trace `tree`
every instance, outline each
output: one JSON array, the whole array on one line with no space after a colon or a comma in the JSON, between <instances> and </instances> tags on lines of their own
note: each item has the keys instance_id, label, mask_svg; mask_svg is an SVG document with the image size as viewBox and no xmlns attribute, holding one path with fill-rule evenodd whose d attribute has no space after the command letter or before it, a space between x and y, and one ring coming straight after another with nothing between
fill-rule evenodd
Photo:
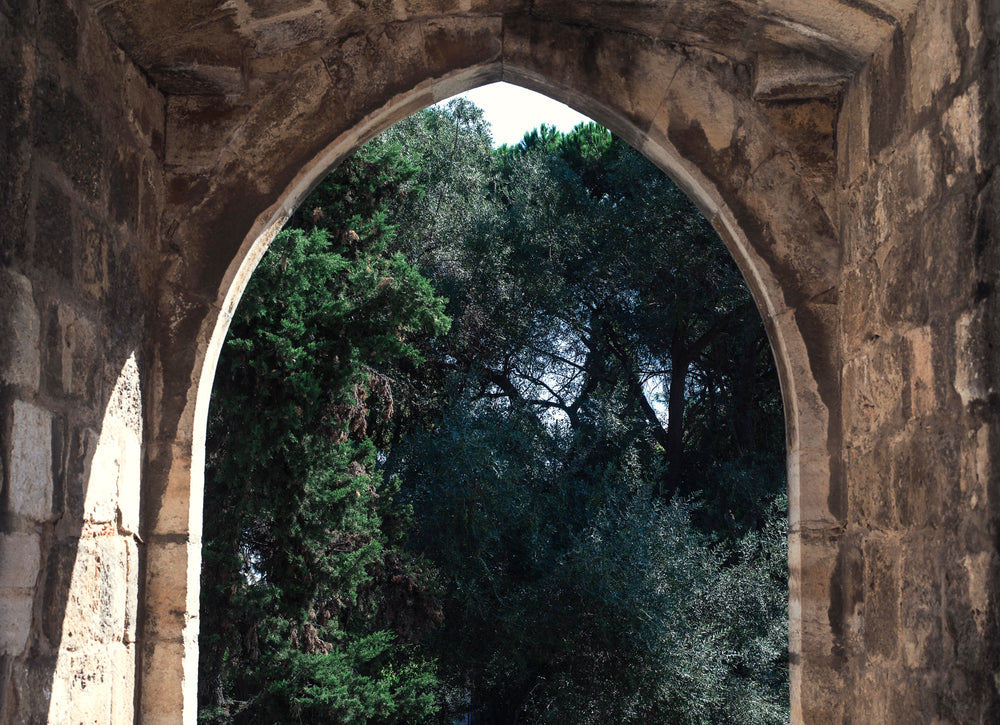
<instances>
[{"instance_id":1,"label":"tree","mask_svg":"<svg viewBox=\"0 0 1000 725\"><path fill-rule=\"evenodd\" d=\"M415 543L446 575L445 619L430 641L453 692L468 694L474 707L494 722L610 723L777 723L787 719L787 681L782 674L787 634L786 552L783 517L777 515L763 532L750 532L732 544L719 543L692 525L690 505L677 500L667 503L649 494L649 480L634 446L607 446L604 457L584 471L573 462L574 437L538 427L515 409L472 401L451 408L437 430L411 437L398 472L417 515ZM616 415L608 413L604 425L617 425ZM450 708L464 709L461 699Z\"/></svg>"},{"instance_id":2,"label":"tree","mask_svg":"<svg viewBox=\"0 0 1000 725\"><path fill-rule=\"evenodd\" d=\"M401 361L420 359L408 337L445 333L444 303L403 256L387 252L393 231L384 218L385 201L413 176L395 148L372 148L356 156L321 185L304 212L316 222L310 232L293 229L280 233L257 269L236 312L217 370L208 430L202 587L201 694L203 721L272 722L418 722L433 712L434 667L407 643L435 616L436 606L423 564L400 548L405 511L393 505L391 489L377 471L375 447L365 434L369 417L391 417L393 372ZM414 611L426 619L415 623Z\"/></svg>"},{"instance_id":3,"label":"tree","mask_svg":"<svg viewBox=\"0 0 1000 725\"><path fill-rule=\"evenodd\" d=\"M375 140L320 186L266 259L253 306L239 310L222 364L209 458L215 535L206 552L205 587L217 618L205 631L204 699L225 720L416 722L473 707L500 722L777 722L787 716L786 569L781 502L781 407L766 338L738 272L705 220L667 179L634 151L593 123L564 135L543 127L516 146L493 151L480 111L464 101L417 114Z\"/></svg>"},{"instance_id":4,"label":"tree","mask_svg":"<svg viewBox=\"0 0 1000 725\"><path fill-rule=\"evenodd\" d=\"M445 239L423 261L426 275L449 296L453 330L431 357L450 361L451 371L439 365L437 383L427 388L441 390L448 372L460 371L461 384L564 419L578 429L608 394L621 400L636 432L658 451L660 495L700 495L710 504L698 515L706 528L761 526L770 500L781 487L784 434L777 378L763 326L739 271L708 223L668 178L635 151L596 124L584 124L568 135L545 129L527 135L520 145L495 152L491 177L483 180L483 158L467 152L451 157L427 140L405 146L414 166L426 158L452 158L462 193L450 191L449 175L438 171L426 197L464 198ZM433 112L442 148L482 148L482 130L458 121L448 128L446 111ZM425 237L426 215L396 208L410 239ZM752 476L733 475L732 463ZM766 490L744 485L749 481L763 482ZM708 461L713 462L708 480L702 474ZM469 159L476 172L464 170Z\"/></svg>"},{"instance_id":5,"label":"tree","mask_svg":"<svg viewBox=\"0 0 1000 725\"><path fill-rule=\"evenodd\" d=\"M442 571L448 584L444 622L434 641L452 692L466 697L497 722L777 722L787 717L786 566L781 508L783 436L776 378L762 326L738 271L703 217L659 171L601 128L591 124L565 136L544 128L514 148L500 148L478 198L465 186L464 211L423 262L436 287L448 290L453 330L437 342L436 411L398 439L387 466L416 511L415 545ZM477 148L477 129L447 124L448 112L435 111L441 142ZM401 210L417 239L422 217ZM443 158L430 142L405 147ZM458 199L458 193L431 187L426 195ZM449 186L448 174L437 174L437 184ZM459 169L457 178L482 178ZM661 380L663 406L653 384Z\"/></svg>"}]
</instances>

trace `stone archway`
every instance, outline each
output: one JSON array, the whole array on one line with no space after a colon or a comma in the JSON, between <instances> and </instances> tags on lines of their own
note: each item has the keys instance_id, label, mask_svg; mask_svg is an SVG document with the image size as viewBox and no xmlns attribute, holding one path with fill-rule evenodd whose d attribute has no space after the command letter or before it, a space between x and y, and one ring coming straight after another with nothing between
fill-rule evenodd
<instances>
[{"instance_id":1,"label":"stone archway","mask_svg":"<svg viewBox=\"0 0 1000 725\"><path fill-rule=\"evenodd\" d=\"M203 431L214 361L233 305L267 240L320 175L370 136L417 109L472 86L503 79L540 90L603 122L671 174L710 217L742 268L765 319L782 375L789 440L792 694L793 722L991 722L1000 716L996 509L997 420L993 342L998 321L995 161L995 3L985 0L790 0L630 4L496 1L344 4L315 0L154 3L42 1L0 6L5 72L0 74L0 103L11 129L0 141L10 171L0 187L12 223L1 231L0 323L11 341L0 347L4 505L0 566L0 610L12 614L0 630L0 720L61 718L58 707L39 694L63 675L56 663L64 650L77 669L112 673L89 686L96 712L117 723L137 718L144 722L193 720ZM82 465L84 491L102 492L101 511L130 511L140 488L125 429L104 419L114 389L86 395L88 364L115 375L137 350L129 390L142 390L143 460L139 532L94 511L76 511L64 491ZM127 549L135 537L141 585L135 601L112 578L88 595L60 575L66 568L115 572L94 542L106 534ZM125 621L80 643L58 635L73 608L106 595ZM121 441L115 487L100 484L86 436ZM60 692L83 692L74 679Z\"/></svg>"},{"instance_id":2,"label":"stone archway","mask_svg":"<svg viewBox=\"0 0 1000 725\"><path fill-rule=\"evenodd\" d=\"M834 378L837 362L830 344L836 313L836 270L840 258L830 217L810 179L801 178L794 150L782 143L782 130L741 92L731 65L708 71L685 57L652 43L641 54L630 39L607 33L598 39L566 27L560 36L570 58L586 46L608 56L608 67L625 54L644 68L646 82L663 84L662 98L645 90L642 99L616 89L599 66L579 78L567 78L565 69L544 66L555 60L532 26L506 29L493 47L480 41L486 31L474 27L468 47L505 50L468 68L442 67L439 76L421 79L413 90L370 99L374 107L355 128L336 136L337 117L323 119L323 106L297 84L282 97L299 99L305 110L292 116L293 127L270 141L281 144L298 134L302 146L331 136L335 139L298 170L287 153L267 152L258 137L228 135L230 146L219 155L233 163L210 169L215 196L232 205L227 184L246 184L241 157L282 158L284 186L273 185L274 200L259 217L222 275L214 304L205 312L192 372L164 380L165 391L175 384L185 391L184 430L170 440L170 453L177 454L177 439L190 441L191 449L170 472L179 496L166 490L156 517L172 521L178 529L164 532L166 565L157 564L156 539L150 539L148 593L151 604L168 600L158 593L166 570L178 572L187 564L187 592L196 592L198 572L196 552L204 422L215 359L242 288L270 238L321 175L363 140L426 103L500 77L527 85L574 104L635 143L684 186L723 235L749 279L775 346L787 399L793 528L792 639L797 713L804 674L812 697L832 690L829 664L802 651L802 611L815 622L825 620L835 551L828 543L836 538L839 519L830 502L836 467L830 464L829 431L838 425L838 390L828 380L816 380L817 369ZM196 630L188 619L162 643L150 636L142 678L144 689L161 673L177 674L180 641L190 652ZM830 145L834 112L828 102L811 100L804 112L815 140ZM212 208L207 221L192 215L176 229L179 235L231 220L214 218ZM178 111L176 137L183 138L185 119L202 117L187 100ZM155 686L156 702L143 700L149 714L166 705L166 712L177 709L177 700L160 701L163 688ZM826 622L809 633L832 651L833 636ZM802 599L802 556L809 560L809 598ZM171 292L172 302L186 304L187 290ZM185 553L173 542L186 535L191 546ZM183 468L190 462L191 486L183 486ZM175 686L187 709L193 695ZM190 396L191 378L200 376L196 397ZM721 152L726 162L711 161L711 154ZM167 619L147 611L147 616L160 623ZM826 542L821 550L812 543L817 536ZM174 667L165 666L164 657L174 659ZM268 108L288 108L276 101ZM316 80L310 73L300 83Z\"/></svg>"}]
</instances>

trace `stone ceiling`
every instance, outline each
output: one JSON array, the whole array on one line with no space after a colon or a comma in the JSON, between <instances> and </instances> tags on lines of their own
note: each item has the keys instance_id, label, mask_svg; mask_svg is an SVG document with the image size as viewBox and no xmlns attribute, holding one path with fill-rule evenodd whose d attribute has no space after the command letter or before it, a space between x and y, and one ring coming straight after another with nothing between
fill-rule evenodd
<instances>
[{"instance_id":1,"label":"stone ceiling","mask_svg":"<svg viewBox=\"0 0 1000 725\"><path fill-rule=\"evenodd\" d=\"M305 62L321 57L341 39L382 25L441 17L529 15L543 21L635 33L666 44L699 49L750 67L754 80L754 96L766 98L825 96L834 95L884 40L911 15L917 0L225 0L94 0L96 8L112 37L165 94L242 95L257 85L268 85Z\"/></svg>"}]
</instances>

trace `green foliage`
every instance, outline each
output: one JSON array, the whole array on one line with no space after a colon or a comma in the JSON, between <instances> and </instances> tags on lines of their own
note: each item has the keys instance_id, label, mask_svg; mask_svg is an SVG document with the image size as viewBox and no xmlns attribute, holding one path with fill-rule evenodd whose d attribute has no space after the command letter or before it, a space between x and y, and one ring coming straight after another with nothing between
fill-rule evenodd
<instances>
[{"instance_id":1,"label":"green foliage","mask_svg":"<svg viewBox=\"0 0 1000 725\"><path fill-rule=\"evenodd\" d=\"M693 527L689 505L652 498L635 450L608 448L600 466L583 471L570 463L573 437L532 427L515 412L475 403L450 409L437 431L412 437L399 471L417 514L417 544L448 576L445 621L432 644L448 681L473 695L473 705L501 722L604 723L610 722L775 723L787 720L787 683L782 674L787 638L786 550L783 517L776 514L767 530L750 533L732 544L719 543Z\"/></svg>"},{"instance_id":2,"label":"green foliage","mask_svg":"<svg viewBox=\"0 0 1000 725\"><path fill-rule=\"evenodd\" d=\"M787 720L787 558L784 529L781 403L769 347L740 273L706 221L664 174L600 126L585 123L568 135L543 127L514 146L493 150L480 110L462 100L414 115L370 143L317 187L261 263L236 314L217 374L209 431L203 588L201 699L205 722L423 722L472 708L498 722L579 723L774 723Z\"/></svg>"},{"instance_id":3,"label":"green foliage","mask_svg":"<svg viewBox=\"0 0 1000 725\"><path fill-rule=\"evenodd\" d=\"M415 600L433 611L428 581L418 560L401 552L401 540L386 523L405 518L376 469L376 449L366 435L368 417L391 416L391 380L400 362L421 359L409 337L444 334L448 326L443 302L404 256L385 251L393 230L384 221L384 195L400 187L384 171L393 154L363 155L321 186L314 198L319 222L309 233L297 228L280 233L254 275L237 310L218 367L208 432L202 590L201 693L203 721L272 722L416 722L435 710L428 693L435 680L433 664L390 644L410 630L377 606L396 588L416 589L396 598ZM343 185L357 185L359 176L368 179L368 192L383 194L382 208L366 194L353 206L344 199ZM369 596L376 587L384 596Z\"/></svg>"},{"instance_id":4,"label":"green foliage","mask_svg":"<svg viewBox=\"0 0 1000 725\"><path fill-rule=\"evenodd\" d=\"M437 173L426 195L464 201L447 234L422 260L427 273L449 296L453 328L428 358L436 376L425 387L437 391L433 413L408 430L388 461L416 515L415 547L436 563L448 583L444 623L432 644L446 674L454 708L461 708L461 693L499 722L779 722L787 718L787 568L783 535L770 522L784 518L774 504L784 486L780 393L763 329L737 267L703 217L660 171L593 123L564 136L544 128L494 153L492 172L478 194L452 192L447 174ZM451 158L460 179L481 178L441 150L448 145L478 149L479 130L435 109L439 149L425 139L406 151L418 168L422 157ZM421 238L427 219L401 211L408 237Z\"/></svg>"},{"instance_id":5,"label":"green foliage","mask_svg":"<svg viewBox=\"0 0 1000 725\"><path fill-rule=\"evenodd\" d=\"M404 146L413 166L449 159L460 182L437 170L425 198L449 198L448 233L437 238L436 246L419 250L425 274L448 296L453 328L428 357L426 390L475 389L552 416L555 411L578 429L613 399L623 407L624 426L658 450L660 494L699 495L707 504L697 518L708 529L731 526L733 535L763 524L768 501L781 486L784 433L777 377L761 321L738 269L707 221L669 179L639 154L596 124L583 124L568 135L545 128L527 135L518 146L498 149L483 181L482 130L438 109L409 120L417 129L433 125L441 133ZM766 487L737 497L714 497L730 477L726 465L710 465L711 477L704 476L707 461L725 461L755 471L748 479ZM421 239L441 221L402 205L394 213L407 239ZM449 157L448 148L470 151Z\"/></svg>"}]
</instances>

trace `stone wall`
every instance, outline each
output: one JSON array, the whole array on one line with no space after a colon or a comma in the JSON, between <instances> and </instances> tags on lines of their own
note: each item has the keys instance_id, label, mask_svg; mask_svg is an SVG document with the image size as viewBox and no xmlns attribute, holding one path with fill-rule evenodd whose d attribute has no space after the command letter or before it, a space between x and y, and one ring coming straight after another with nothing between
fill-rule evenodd
<instances>
[{"instance_id":1,"label":"stone wall","mask_svg":"<svg viewBox=\"0 0 1000 725\"><path fill-rule=\"evenodd\" d=\"M996 0L791 0L760 4L699 0L678 4L498 0L391 4L358 14L324 2L0 0L0 478L0 722L193 722L204 422L217 351L240 291L275 227L325 171L367 137L407 114L460 90L501 78L537 88L593 114L673 174L712 219L745 272L768 326L782 378L789 429L792 715L794 723L1000 723L997 546L1000 346L1000 192L997 188L1000 2Z\"/></svg>"},{"instance_id":2,"label":"stone wall","mask_svg":"<svg viewBox=\"0 0 1000 725\"><path fill-rule=\"evenodd\" d=\"M877 53L871 65L852 82L844 101L839 133L842 235L845 255L840 284L846 525L831 586L830 619L836 633L833 655L841 664L840 701L822 703L807 721L930 723L994 723L1000 721L997 675L1000 658L997 612L997 457L996 357L998 246L995 127L997 90L995 54L996 11L965 1L926 0L919 13Z\"/></svg>"},{"instance_id":3,"label":"stone wall","mask_svg":"<svg viewBox=\"0 0 1000 725\"><path fill-rule=\"evenodd\" d=\"M162 204L163 98L109 38L86 4L70 0L0 1L0 206L4 211L0 232L0 625L0 722L132 722L142 543L138 535L143 431L144 329L152 275L147 267Z\"/></svg>"}]
</instances>

